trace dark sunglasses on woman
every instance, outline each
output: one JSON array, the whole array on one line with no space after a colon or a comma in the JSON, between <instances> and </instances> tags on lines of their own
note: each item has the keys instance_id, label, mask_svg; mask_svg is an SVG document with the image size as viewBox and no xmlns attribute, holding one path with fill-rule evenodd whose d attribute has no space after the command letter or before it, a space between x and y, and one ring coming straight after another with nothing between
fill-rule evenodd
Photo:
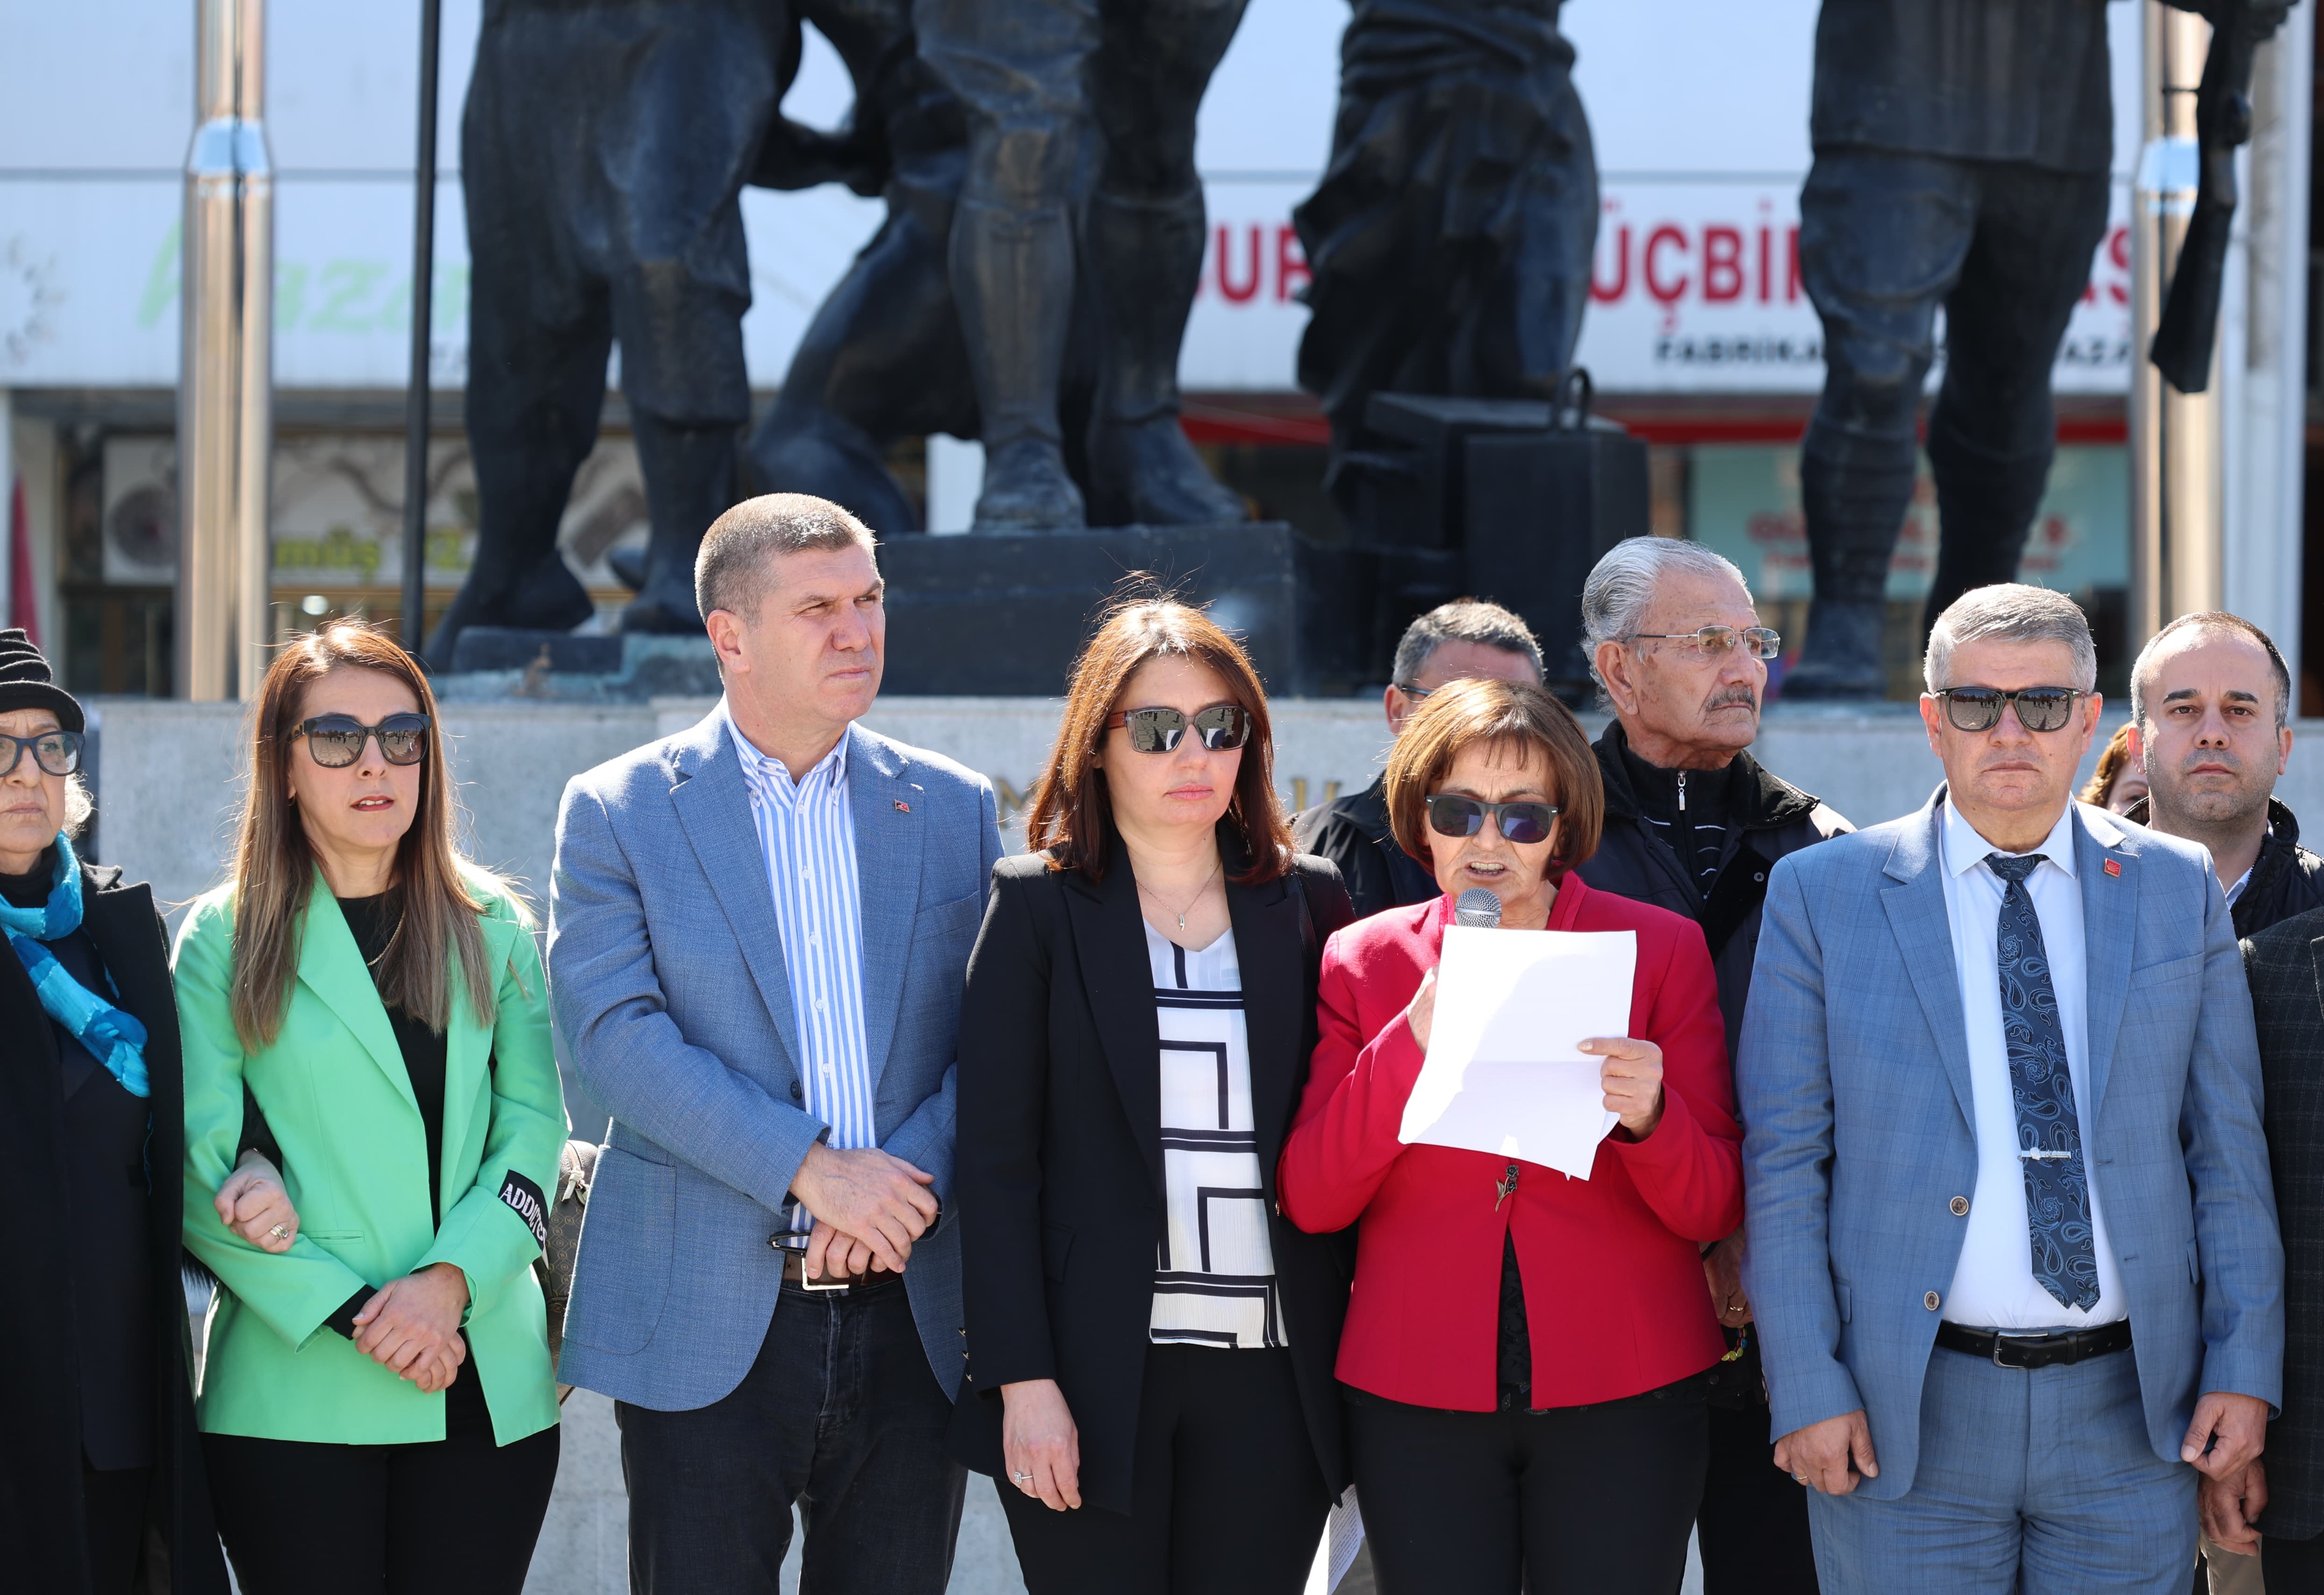
<instances>
[{"instance_id":1,"label":"dark sunglasses on woman","mask_svg":"<svg viewBox=\"0 0 2324 1595\"><path fill-rule=\"evenodd\" d=\"M1432 831L1453 839L1479 835L1488 816L1493 817L1504 840L1513 844L1533 844L1547 841L1558 807L1540 802L1490 803L1455 795L1434 795L1425 800Z\"/></svg>"},{"instance_id":2,"label":"dark sunglasses on woman","mask_svg":"<svg viewBox=\"0 0 2324 1595\"><path fill-rule=\"evenodd\" d=\"M2067 725L2077 700L2084 695L2077 689L2055 687L2038 687L2008 691L1986 687L1960 687L1940 690L1932 695L1945 700L1949 722L1957 729L1973 733L1988 731L1999 723L2005 704L2014 704L2020 724L2028 732L2049 733Z\"/></svg>"},{"instance_id":3,"label":"dark sunglasses on woman","mask_svg":"<svg viewBox=\"0 0 2324 1595\"><path fill-rule=\"evenodd\" d=\"M1175 751L1188 727L1189 718L1182 711L1167 707L1150 707L1112 714L1105 723L1108 729L1127 727L1133 749L1142 753L1165 753ZM1212 751L1231 751L1244 747L1252 731L1252 715L1239 705L1228 704L1205 707L1192 716L1192 724L1204 748Z\"/></svg>"},{"instance_id":4,"label":"dark sunglasses on woman","mask_svg":"<svg viewBox=\"0 0 2324 1595\"><path fill-rule=\"evenodd\" d=\"M0 733L0 743L9 744L5 762L0 762L0 778L12 773L28 751L39 769L51 776L69 776L79 768L83 740L81 734L57 729L22 738Z\"/></svg>"},{"instance_id":5,"label":"dark sunglasses on woman","mask_svg":"<svg viewBox=\"0 0 2324 1595\"><path fill-rule=\"evenodd\" d=\"M365 726L348 715L328 715L306 720L291 729L288 740L306 739L315 763L327 768L344 768L356 762L366 742L376 735L383 758L391 764L404 766L419 763L426 751L426 737L431 724L429 717L420 713L392 715L374 726Z\"/></svg>"}]
</instances>

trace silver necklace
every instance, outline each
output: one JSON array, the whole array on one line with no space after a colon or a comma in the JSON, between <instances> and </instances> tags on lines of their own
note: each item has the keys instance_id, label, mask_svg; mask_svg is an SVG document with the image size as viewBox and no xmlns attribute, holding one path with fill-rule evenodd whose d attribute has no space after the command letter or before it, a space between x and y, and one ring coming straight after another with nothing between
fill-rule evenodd
<instances>
[{"instance_id":1,"label":"silver necklace","mask_svg":"<svg viewBox=\"0 0 2324 1595\"><path fill-rule=\"evenodd\" d=\"M1150 895L1168 911L1176 914L1177 929L1185 930L1185 914L1198 902L1212 882L1222 871L1223 862L1222 857L1214 863L1213 870L1205 877L1194 894L1189 899L1185 908L1174 909L1158 893L1144 882L1139 882L1140 892Z\"/></svg>"}]
</instances>

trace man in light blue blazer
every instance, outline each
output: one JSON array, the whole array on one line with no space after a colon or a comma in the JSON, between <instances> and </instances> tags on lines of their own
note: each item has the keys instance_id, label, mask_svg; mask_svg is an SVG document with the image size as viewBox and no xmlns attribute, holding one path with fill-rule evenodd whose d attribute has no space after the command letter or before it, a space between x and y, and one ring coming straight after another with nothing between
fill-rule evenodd
<instances>
[{"instance_id":1,"label":"man in light blue blazer","mask_svg":"<svg viewBox=\"0 0 2324 1595\"><path fill-rule=\"evenodd\" d=\"M631 1507L631 1586L643 1595L775 1595L797 1503L806 1525L806 1595L940 1595L947 1581L965 1481L942 1444L964 1359L954 1169L958 1006L999 842L993 789L979 775L854 725L877 695L886 632L872 534L843 509L818 499L781 493L735 505L705 534L696 581L726 694L698 725L575 778L560 807L549 958L555 1011L578 1076L613 1115L588 1203L564 1336L560 1378L615 1397Z\"/></svg>"},{"instance_id":2,"label":"man in light blue blazer","mask_svg":"<svg viewBox=\"0 0 2324 1595\"><path fill-rule=\"evenodd\" d=\"M2098 724L2094 650L2081 611L2061 595L2010 584L1971 591L1938 619L1928 644L1922 713L1947 779L1921 812L1792 855L1774 868L1737 1065L1747 1183L1747 1287L1759 1323L1778 1462L1808 1486L1818 1570L1825 1593L2183 1591L2194 1560L2197 1474L2233 1479L2257 1452L2281 1388L2282 1258L2269 1176L2251 1006L2227 905L2203 851L2070 802L2073 774Z\"/></svg>"}]
</instances>

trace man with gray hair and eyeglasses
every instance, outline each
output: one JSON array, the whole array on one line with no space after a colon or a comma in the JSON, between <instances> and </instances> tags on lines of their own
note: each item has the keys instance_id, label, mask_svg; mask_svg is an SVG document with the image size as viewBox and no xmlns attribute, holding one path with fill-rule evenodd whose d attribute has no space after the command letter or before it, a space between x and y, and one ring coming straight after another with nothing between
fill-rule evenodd
<instances>
[{"instance_id":1,"label":"man with gray hair and eyeglasses","mask_svg":"<svg viewBox=\"0 0 2324 1595\"><path fill-rule=\"evenodd\" d=\"M2182 615L2163 627L2143 649L2132 669L2129 752L2145 770L2150 797L2131 807L2126 818L2208 847L2241 938L2324 903L2324 860L2300 844L2297 817L2273 795L2293 743L2288 723L2292 678L2273 640L2250 621L2220 611Z\"/></svg>"},{"instance_id":2,"label":"man with gray hair and eyeglasses","mask_svg":"<svg viewBox=\"0 0 2324 1595\"><path fill-rule=\"evenodd\" d=\"M1605 790L1605 823L1597 853L1578 869L1587 884L1680 913L1701 925L1714 963L1730 1057L1743 1023L1769 869L1776 860L1851 828L1837 812L1766 770L1746 751L1756 739L1775 633L1761 625L1740 570L1710 549L1682 539L1638 536L1616 545L1596 565L1583 588L1582 614L1593 677L1613 718L1595 744ZM1711 1372L1711 1460L1698 1517L1699 1544L1710 1589L1791 1595L1817 1589L1803 1491L1769 1464L1768 1415L1751 1311L1740 1280L1740 1233L1706 1253L1706 1277L1731 1355Z\"/></svg>"},{"instance_id":3,"label":"man with gray hair and eyeglasses","mask_svg":"<svg viewBox=\"0 0 2324 1595\"><path fill-rule=\"evenodd\" d=\"M1432 692L1455 680L1482 678L1540 685L1543 658L1537 642L1522 618L1499 604L1465 597L1439 606L1413 621L1399 641L1383 705L1391 736L1400 733L1404 721ZM1293 819L1295 840L1299 851L1329 859L1339 867L1359 919L1389 908L1434 900L1443 890L1428 868L1406 853L1394 838L1388 819L1382 776L1360 792L1304 810Z\"/></svg>"}]
</instances>

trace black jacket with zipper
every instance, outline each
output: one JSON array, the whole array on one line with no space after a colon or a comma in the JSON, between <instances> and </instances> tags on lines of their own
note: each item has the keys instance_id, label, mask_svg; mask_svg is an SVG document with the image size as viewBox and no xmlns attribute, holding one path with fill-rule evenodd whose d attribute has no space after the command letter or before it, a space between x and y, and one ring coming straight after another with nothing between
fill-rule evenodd
<instances>
[{"instance_id":1,"label":"black jacket with zipper","mask_svg":"<svg viewBox=\"0 0 2324 1595\"><path fill-rule=\"evenodd\" d=\"M2292 810L2272 796L2268 804L2269 828L2243 892L2232 907L2231 918L2236 936L2241 940L2310 909L2324 907L2324 859L2301 845L2299 825ZM2140 798L2122 817L2151 827L2149 799Z\"/></svg>"}]
</instances>

